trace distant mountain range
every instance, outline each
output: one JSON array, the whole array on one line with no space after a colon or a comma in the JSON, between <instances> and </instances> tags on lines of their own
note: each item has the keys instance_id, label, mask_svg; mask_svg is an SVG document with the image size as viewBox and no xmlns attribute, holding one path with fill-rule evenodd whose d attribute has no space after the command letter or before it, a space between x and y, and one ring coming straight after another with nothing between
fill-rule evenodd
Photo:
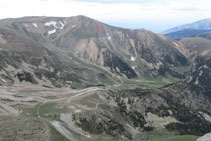
<instances>
[{"instance_id":1,"label":"distant mountain range","mask_svg":"<svg viewBox=\"0 0 211 141\"><path fill-rule=\"evenodd\" d=\"M186 29L202 30L211 30L211 17L210 19L206 19L194 22L194 23L187 24L175 27L162 32L162 34L164 34L180 31Z\"/></svg>"},{"instance_id":2,"label":"distant mountain range","mask_svg":"<svg viewBox=\"0 0 211 141\"><path fill-rule=\"evenodd\" d=\"M201 37L209 39L211 39L211 19L208 19L199 21L189 24L183 25L167 30L163 32L164 35L170 38L175 40L179 40L186 37Z\"/></svg>"},{"instance_id":3,"label":"distant mountain range","mask_svg":"<svg viewBox=\"0 0 211 141\"><path fill-rule=\"evenodd\" d=\"M164 35L170 38L175 40L179 40L186 37L198 37L196 36L201 37L199 36L209 37L209 35L206 35L211 31L209 30L203 30L189 29L186 29L178 31L165 34Z\"/></svg>"}]
</instances>

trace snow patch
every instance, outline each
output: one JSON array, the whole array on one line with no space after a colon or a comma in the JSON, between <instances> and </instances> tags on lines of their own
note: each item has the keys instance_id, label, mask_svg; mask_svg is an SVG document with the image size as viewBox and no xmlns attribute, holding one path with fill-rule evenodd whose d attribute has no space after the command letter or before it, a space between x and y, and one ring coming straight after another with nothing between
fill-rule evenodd
<instances>
[{"instance_id":1,"label":"snow patch","mask_svg":"<svg viewBox=\"0 0 211 141\"><path fill-rule=\"evenodd\" d=\"M60 29L63 29L65 26L65 24L60 21L59 22L61 26Z\"/></svg>"},{"instance_id":2,"label":"snow patch","mask_svg":"<svg viewBox=\"0 0 211 141\"><path fill-rule=\"evenodd\" d=\"M203 73L202 69L199 74L200 77Z\"/></svg>"},{"instance_id":3,"label":"snow patch","mask_svg":"<svg viewBox=\"0 0 211 141\"><path fill-rule=\"evenodd\" d=\"M179 47L178 43L174 42L172 43L177 47Z\"/></svg>"},{"instance_id":4,"label":"snow patch","mask_svg":"<svg viewBox=\"0 0 211 141\"><path fill-rule=\"evenodd\" d=\"M199 68L200 69L202 68L209 69L209 66L205 65L204 65Z\"/></svg>"},{"instance_id":5,"label":"snow patch","mask_svg":"<svg viewBox=\"0 0 211 141\"><path fill-rule=\"evenodd\" d=\"M57 28L56 24L58 23L56 21L53 21L45 23L45 26L51 26L52 25L56 28Z\"/></svg>"},{"instance_id":6,"label":"snow patch","mask_svg":"<svg viewBox=\"0 0 211 141\"><path fill-rule=\"evenodd\" d=\"M50 35L56 32L56 29L50 31L48 31L49 36Z\"/></svg>"},{"instance_id":7,"label":"snow patch","mask_svg":"<svg viewBox=\"0 0 211 141\"><path fill-rule=\"evenodd\" d=\"M135 57L131 57L131 61L135 61Z\"/></svg>"},{"instance_id":8,"label":"snow patch","mask_svg":"<svg viewBox=\"0 0 211 141\"><path fill-rule=\"evenodd\" d=\"M77 26L73 25L72 28L73 26L73 28Z\"/></svg>"},{"instance_id":9,"label":"snow patch","mask_svg":"<svg viewBox=\"0 0 211 141\"><path fill-rule=\"evenodd\" d=\"M49 26L53 25L54 28L59 29L57 28L62 29L66 26L65 25L62 21L59 21L59 24L62 26L57 26L57 22L55 21L49 21L51 22L47 22L46 21L45 26Z\"/></svg>"},{"instance_id":10,"label":"snow patch","mask_svg":"<svg viewBox=\"0 0 211 141\"><path fill-rule=\"evenodd\" d=\"M206 65L202 66L206 69L209 69L209 66Z\"/></svg>"},{"instance_id":11,"label":"snow patch","mask_svg":"<svg viewBox=\"0 0 211 141\"><path fill-rule=\"evenodd\" d=\"M35 23L33 23L33 26L36 28L38 28L38 25Z\"/></svg>"},{"instance_id":12,"label":"snow patch","mask_svg":"<svg viewBox=\"0 0 211 141\"><path fill-rule=\"evenodd\" d=\"M132 69L135 70L135 66L132 66Z\"/></svg>"},{"instance_id":13,"label":"snow patch","mask_svg":"<svg viewBox=\"0 0 211 141\"><path fill-rule=\"evenodd\" d=\"M195 85L198 85L199 83L199 78L203 73L203 71L201 70L198 77L196 78Z\"/></svg>"},{"instance_id":14,"label":"snow patch","mask_svg":"<svg viewBox=\"0 0 211 141\"><path fill-rule=\"evenodd\" d=\"M111 40L111 37L109 33L106 33L108 39Z\"/></svg>"},{"instance_id":15,"label":"snow patch","mask_svg":"<svg viewBox=\"0 0 211 141\"><path fill-rule=\"evenodd\" d=\"M111 40L111 37L109 36L108 35L108 39Z\"/></svg>"},{"instance_id":16,"label":"snow patch","mask_svg":"<svg viewBox=\"0 0 211 141\"><path fill-rule=\"evenodd\" d=\"M198 85L199 84L198 77L195 82L195 85Z\"/></svg>"}]
</instances>

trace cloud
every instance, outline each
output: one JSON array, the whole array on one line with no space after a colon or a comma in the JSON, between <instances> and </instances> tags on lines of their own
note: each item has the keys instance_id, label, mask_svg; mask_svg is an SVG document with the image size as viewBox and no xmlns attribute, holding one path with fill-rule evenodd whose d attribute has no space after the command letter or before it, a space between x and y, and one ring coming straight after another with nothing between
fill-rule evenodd
<instances>
[{"instance_id":1,"label":"cloud","mask_svg":"<svg viewBox=\"0 0 211 141\"><path fill-rule=\"evenodd\" d=\"M5 1L0 1L0 18L16 17L29 16L60 16L65 17L79 15L84 15L113 25L118 26L133 28L146 28L158 32L167 28L181 24L190 22L204 18L209 18L211 11L210 4L211 6L211 0L202 0L198 1L194 0L129 0L66 0L20 0L16 1L12 0L7 0Z\"/></svg>"}]
</instances>

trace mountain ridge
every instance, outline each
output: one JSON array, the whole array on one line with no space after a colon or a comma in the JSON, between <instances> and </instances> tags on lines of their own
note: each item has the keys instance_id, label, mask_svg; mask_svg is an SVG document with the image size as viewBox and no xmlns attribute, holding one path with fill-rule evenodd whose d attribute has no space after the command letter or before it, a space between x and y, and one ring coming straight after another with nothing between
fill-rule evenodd
<instances>
[{"instance_id":1,"label":"mountain ridge","mask_svg":"<svg viewBox=\"0 0 211 141\"><path fill-rule=\"evenodd\" d=\"M163 31L162 34L165 34L178 31L191 28L193 29L200 30L210 30L211 28L211 18L206 19L201 20L188 24L186 24L174 27L170 29Z\"/></svg>"},{"instance_id":2,"label":"mountain ridge","mask_svg":"<svg viewBox=\"0 0 211 141\"><path fill-rule=\"evenodd\" d=\"M146 30L133 30L120 28L108 25L84 16L77 16L73 17L25 17L18 19L7 19L0 22L0 28L5 28L14 32L18 36L23 36L27 39L34 40L50 51L63 56L62 53L64 51L72 56L72 58L76 58L85 63L92 64L102 68L112 75L119 77L125 77L128 79L133 79L140 75L144 76L146 75L153 78L169 75L174 78L183 79L185 75L173 70L172 67L184 67L189 65L188 60L177 48L178 44L171 40L161 35L156 34Z\"/></svg>"},{"instance_id":3,"label":"mountain ridge","mask_svg":"<svg viewBox=\"0 0 211 141\"><path fill-rule=\"evenodd\" d=\"M190 28L188 29L186 29L178 31L165 34L164 35L170 38L175 40L179 40L183 38L190 37L201 37L199 36L203 37L204 35L204 37L208 36L205 34L209 34L210 30L198 30Z\"/></svg>"}]
</instances>

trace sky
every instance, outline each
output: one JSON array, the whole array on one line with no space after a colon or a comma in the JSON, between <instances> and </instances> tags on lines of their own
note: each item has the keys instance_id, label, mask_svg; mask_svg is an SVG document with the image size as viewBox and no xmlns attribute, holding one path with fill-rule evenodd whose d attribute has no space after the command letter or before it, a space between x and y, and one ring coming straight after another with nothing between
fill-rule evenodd
<instances>
[{"instance_id":1,"label":"sky","mask_svg":"<svg viewBox=\"0 0 211 141\"><path fill-rule=\"evenodd\" d=\"M46 16L67 17L79 15L84 15L95 19L108 24L115 26L134 29L141 29L143 28L158 33L165 30L179 25L193 22L199 20L204 19L211 18L211 0L0 0L0 19L7 18L13 18L27 16Z\"/></svg>"}]
</instances>

